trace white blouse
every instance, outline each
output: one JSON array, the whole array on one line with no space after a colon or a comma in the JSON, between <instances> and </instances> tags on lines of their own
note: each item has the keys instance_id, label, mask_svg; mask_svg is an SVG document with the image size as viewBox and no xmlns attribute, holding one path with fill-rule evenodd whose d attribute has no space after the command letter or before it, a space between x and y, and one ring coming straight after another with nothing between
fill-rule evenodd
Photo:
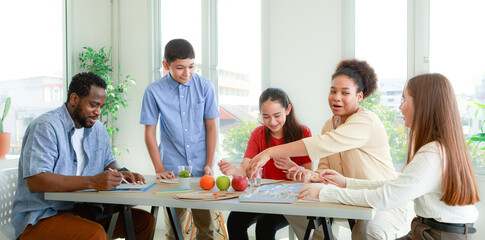
<instances>
[{"instance_id":1,"label":"white blouse","mask_svg":"<svg viewBox=\"0 0 485 240\"><path fill-rule=\"evenodd\" d=\"M478 217L478 212L474 205L458 206L450 206L441 201L443 194L441 190L442 162L444 155L435 141L427 144L419 149L410 163L404 168L402 173L397 178L390 180L360 180L351 178L347 178L347 188L339 188L332 185L327 185L320 191L319 196L320 201L371 207L380 210L386 210L406 204L409 201L414 200L415 212L417 215L425 218L433 218L437 221L451 223L474 223Z\"/></svg>"}]
</instances>

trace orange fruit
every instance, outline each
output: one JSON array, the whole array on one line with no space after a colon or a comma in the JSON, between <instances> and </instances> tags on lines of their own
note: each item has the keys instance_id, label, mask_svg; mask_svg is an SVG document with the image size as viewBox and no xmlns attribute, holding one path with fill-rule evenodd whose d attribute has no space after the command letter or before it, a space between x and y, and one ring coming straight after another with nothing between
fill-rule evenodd
<instances>
[{"instance_id":1,"label":"orange fruit","mask_svg":"<svg viewBox=\"0 0 485 240\"><path fill-rule=\"evenodd\" d=\"M213 188L215 185L215 181L213 177L208 175L205 175L200 179L199 183L201 188L205 190L209 190Z\"/></svg>"}]
</instances>

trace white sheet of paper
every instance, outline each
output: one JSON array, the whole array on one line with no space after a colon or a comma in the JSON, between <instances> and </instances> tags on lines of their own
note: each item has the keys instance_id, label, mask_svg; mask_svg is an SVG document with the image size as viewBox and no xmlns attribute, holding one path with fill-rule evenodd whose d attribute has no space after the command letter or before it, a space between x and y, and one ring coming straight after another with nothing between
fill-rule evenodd
<instances>
[{"instance_id":1,"label":"white sheet of paper","mask_svg":"<svg viewBox=\"0 0 485 240\"><path fill-rule=\"evenodd\" d=\"M134 184L126 184L124 183L119 185L116 189L139 189L148 187L153 184L151 181L150 183L142 184L137 183L136 185Z\"/></svg>"}]
</instances>

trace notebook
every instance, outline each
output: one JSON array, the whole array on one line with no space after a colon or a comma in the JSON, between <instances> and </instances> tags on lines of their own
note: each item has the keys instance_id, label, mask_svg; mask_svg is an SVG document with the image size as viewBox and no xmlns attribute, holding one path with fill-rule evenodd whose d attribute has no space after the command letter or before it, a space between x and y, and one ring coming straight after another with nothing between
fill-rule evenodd
<instances>
[{"instance_id":1,"label":"notebook","mask_svg":"<svg viewBox=\"0 0 485 240\"><path fill-rule=\"evenodd\" d=\"M136 185L130 184L126 184L124 183L119 185L116 189L108 191L104 191L102 192L120 191L129 191L140 192L144 192L146 191L156 184L155 182L151 182L151 183L142 184L138 184L138 182Z\"/></svg>"}]
</instances>

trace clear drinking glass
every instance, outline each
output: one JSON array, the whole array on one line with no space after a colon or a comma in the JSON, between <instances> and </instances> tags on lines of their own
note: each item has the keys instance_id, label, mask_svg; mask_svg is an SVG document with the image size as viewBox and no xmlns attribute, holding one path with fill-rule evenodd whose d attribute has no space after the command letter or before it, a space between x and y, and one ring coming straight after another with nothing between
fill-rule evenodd
<instances>
[{"instance_id":1,"label":"clear drinking glass","mask_svg":"<svg viewBox=\"0 0 485 240\"><path fill-rule=\"evenodd\" d=\"M190 175L191 177L192 175L192 166L178 166L178 171L179 173L184 170L187 171Z\"/></svg>"},{"instance_id":2,"label":"clear drinking glass","mask_svg":"<svg viewBox=\"0 0 485 240\"><path fill-rule=\"evenodd\" d=\"M179 173L185 170L186 171L189 173L189 177L184 177L179 175L179 182L180 188L190 188L191 179L192 173L191 175L192 170L192 166L178 166Z\"/></svg>"},{"instance_id":3,"label":"clear drinking glass","mask_svg":"<svg viewBox=\"0 0 485 240\"><path fill-rule=\"evenodd\" d=\"M252 188L256 188L261 186L262 178L262 168L259 168L256 173L256 175L250 182L250 187Z\"/></svg>"}]
</instances>

